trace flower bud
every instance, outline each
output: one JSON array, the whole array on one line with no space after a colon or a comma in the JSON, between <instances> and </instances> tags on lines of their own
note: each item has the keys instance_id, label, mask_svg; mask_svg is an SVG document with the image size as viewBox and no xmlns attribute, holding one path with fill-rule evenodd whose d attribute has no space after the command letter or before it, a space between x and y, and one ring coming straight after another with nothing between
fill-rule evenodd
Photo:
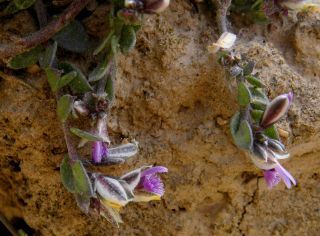
<instances>
[{"instance_id":1,"label":"flower bud","mask_svg":"<svg viewBox=\"0 0 320 236\"><path fill-rule=\"evenodd\" d=\"M143 12L148 13L158 13L162 12L169 6L170 2L170 0L145 0L143 1L144 3Z\"/></svg>"},{"instance_id":2,"label":"flower bud","mask_svg":"<svg viewBox=\"0 0 320 236\"><path fill-rule=\"evenodd\" d=\"M263 116L261 120L260 125L262 128L266 128L274 124L286 114L292 102L293 98L293 94L291 91L290 93L281 95L272 100L267 106L264 112Z\"/></svg>"},{"instance_id":3,"label":"flower bud","mask_svg":"<svg viewBox=\"0 0 320 236\"><path fill-rule=\"evenodd\" d=\"M85 116L89 115L90 111L89 110L85 105L83 101L80 101L78 100L74 102L73 107L76 112L80 115Z\"/></svg>"}]
</instances>

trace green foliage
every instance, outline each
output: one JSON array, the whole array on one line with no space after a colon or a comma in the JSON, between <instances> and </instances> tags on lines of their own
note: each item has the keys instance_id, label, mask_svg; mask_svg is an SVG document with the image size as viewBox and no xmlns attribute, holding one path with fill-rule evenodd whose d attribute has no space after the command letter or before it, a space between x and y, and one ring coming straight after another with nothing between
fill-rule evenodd
<instances>
[{"instance_id":1,"label":"green foliage","mask_svg":"<svg viewBox=\"0 0 320 236\"><path fill-rule=\"evenodd\" d=\"M69 95L64 95L58 100L57 107L57 113L58 117L61 122L65 122L67 119L72 110L73 102L73 97Z\"/></svg>"},{"instance_id":2,"label":"green foliage","mask_svg":"<svg viewBox=\"0 0 320 236\"><path fill-rule=\"evenodd\" d=\"M70 23L60 31L52 38L57 41L58 45L59 46L70 51L78 53L82 53L86 51L88 47L89 38L85 29L82 24L78 21L75 20Z\"/></svg>"},{"instance_id":3,"label":"green foliage","mask_svg":"<svg viewBox=\"0 0 320 236\"><path fill-rule=\"evenodd\" d=\"M263 12L263 7L264 1L262 0L234 0L231 7L232 11L238 14L244 13L243 15L249 20L254 23L263 24L269 23L268 22L268 20L264 11Z\"/></svg>"},{"instance_id":4,"label":"green foliage","mask_svg":"<svg viewBox=\"0 0 320 236\"><path fill-rule=\"evenodd\" d=\"M104 60L98 64L98 65L89 75L89 79L87 79L91 82L97 81L101 79L106 75L110 68L111 64L112 63L110 63L113 57L113 54L111 53L109 54L107 54Z\"/></svg>"},{"instance_id":5,"label":"green foliage","mask_svg":"<svg viewBox=\"0 0 320 236\"><path fill-rule=\"evenodd\" d=\"M112 102L114 98L114 85L112 77L109 76L107 80L106 87L105 86L105 91L107 95L107 98L109 102Z\"/></svg>"},{"instance_id":6,"label":"green foliage","mask_svg":"<svg viewBox=\"0 0 320 236\"><path fill-rule=\"evenodd\" d=\"M1 15L8 15L16 13L21 10L22 10L26 9L32 6L36 1L37 0L15 0L11 1L3 11L2 13L1 11Z\"/></svg>"},{"instance_id":7,"label":"green foliage","mask_svg":"<svg viewBox=\"0 0 320 236\"><path fill-rule=\"evenodd\" d=\"M268 136L268 137L276 140L280 140L280 139L277 129L275 125L273 125L269 127L264 130L263 133Z\"/></svg>"},{"instance_id":8,"label":"green foliage","mask_svg":"<svg viewBox=\"0 0 320 236\"><path fill-rule=\"evenodd\" d=\"M248 82L255 87L260 88L264 87L264 85L261 80L256 77L252 75L248 75L245 77Z\"/></svg>"},{"instance_id":9,"label":"green foliage","mask_svg":"<svg viewBox=\"0 0 320 236\"><path fill-rule=\"evenodd\" d=\"M71 72L74 71L78 74L76 76L69 84L70 88L76 93L83 93L88 92L93 90L87 79L81 71L81 70L71 63L65 62L59 65L61 69L63 69L65 73Z\"/></svg>"},{"instance_id":10,"label":"green foliage","mask_svg":"<svg viewBox=\"0 0 320 236\"><path fill-rule=\"evenodd\" d=\"M250 103L251 99L251 94L249 89L244 82L240 82L238 86L238 102L240 105L241 106L246 106Z\"/></svg>"},{"instance_id":11,"label":"green foliage","mask_svg":"<svg viewBox=\"0 0 320 236\"><path fill-rule=\"evenodd\" d=\"M40 66L43 68L45 68L52 67L56 56L57 49L57 45L58 45L56 41L54 41L54 43L48 46L44 52L41 55L39 59Z\"/></svg>"},{"instance_id":12,"label":"green foliage","mask_svg":"<svg viewBox=\"0 0 320 236\"><path fill-rule=\"evenodd\" d=\"M230 125L230 128L233 139L236 145L241 148L248 150L252 150L253 140L253 134L250 126L247 120L243 119L241 119L241 116L239 112L232 117Z\"/></svg>"},{"instance_id":13,"label":"green foliage","mask_svg":"<svg viewBox=\"0 0 320 236\"><path fill-rule=\"evenodd\" d=\"M119 42L120 46L121 52L125 54L129 53L135 46L136 42L136 34L134 29L133 26L129 25L125 25L122 30L120 40Z\"/></svg>"},{"instance_id":14,"label":"green foliage","mask_svg":"<svg viewBox=\"0 0 320 236\"><path fill-rule=\"evenodd\" d=\"M83 139L90 141L105 141L105 139L104 138L94 134L81 130L77 128L72 128L70 129L71 133L72 133L77 136Z\"/></svg>"},{"instance_id":15,"label":"green foliage","mask_svg":"<svg viewBox=\"0 0 320 236\"><path fill-rule=\"evenodd\" d=\"M83 166L82 162L79 160L72 160L67 156L65 156L60 167L60 174L63 185L65 186L67 190L73 193L76 193L88 196L90 197L93 196L93 191L91 182L84 167Z\"/></svg>"},{"instance_id":16,"label":"green foliage","mask_svg":"<svg viewBox=\"0 0 320 236\"><path fill-rule=\"evenodd\" d=\"M28 51L16 56L9 61L8 66L13 69L22 69L37 63L38 60L42 51L42 47L40 46L38 46Z\"/></svg>"}]
</instances>

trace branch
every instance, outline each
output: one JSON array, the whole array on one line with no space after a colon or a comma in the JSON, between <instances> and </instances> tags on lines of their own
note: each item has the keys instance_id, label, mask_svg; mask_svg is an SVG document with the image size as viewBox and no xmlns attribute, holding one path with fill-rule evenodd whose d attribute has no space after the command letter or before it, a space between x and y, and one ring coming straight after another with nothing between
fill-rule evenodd
<instances>
[{"instance_id":1,"label":"branch","mask_svg":"<svg viewBox=\"0 0 320 236\"><path fill-rule=\"evenodd\" d=\"M49 40L52 36L62 29L62 28L76 17L79 13L91 0L74 0L64 12L56 19L51 22L45 27L34 33L26 37L19 39L12 44L2 45L0 43L0 59L5 60L16 55L23 53L23 52Z\"/></svg>"},{"instance_id":2,"label":"branch","mask_svg":"<svg viewBox=\"0 0 320 236\"><path fill-rule=\"evenodd\" d=\"M219 29L220 33L228 32L227 25L227 13L232 1L233 0L212 0L213 3L216 7L216 19Z\"/></svg>"}]
</instances>

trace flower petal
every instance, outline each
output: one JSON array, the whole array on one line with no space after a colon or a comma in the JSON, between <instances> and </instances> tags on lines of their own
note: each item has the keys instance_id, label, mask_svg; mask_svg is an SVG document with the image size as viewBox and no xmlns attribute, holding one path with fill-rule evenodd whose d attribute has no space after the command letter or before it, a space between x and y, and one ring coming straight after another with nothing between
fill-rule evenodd
<instances>
[{"instance_id":1,"label":"flower petal","mask_svg":"<svg viewBox=\"0 0 320 236\"><path fill-rule=\"evenodd\" d=\"M168 169L166 167L160 166L154 166L156 167L151 167L143 171L141 177L148 175L152 175L158 173L164 173L168 172Z\"/></svg>"},{"instance_id":2,"label":"flower petal","mask_svg":"<svg viewBox=\"0 0 320 236\"><path fill-rule=\"evenodd\" d=\"M119 181L115 179L108 177L100 175L99 174L96 178L95 183L95 187L97 192L103 199L116 204L123 206L127 204L128 202L128 197L126 191Z\"/></svg>"},{"instance_id":3,"label":"flower petal","mask_svg":"<svg viewBox=\"0 0 320 236\"><path fill-rule=\"evenodd\" d=\"M273 169L269 170L264 171L264 177L267 184L269 188L270 189L271 189L278 184L281 180L281 178L278 172Z\"/></svg>"},{"instance_id":4,"label":"flower petal","mask_svg":"<svg viewBox=\"0 0 320 236\"><path fill-rule=\"evenodd\" d=\"M92 153L92 159L94 163L100 163L102 159L103 158L108 154L108 150L106 146L103 142L99 141L95 141L93 144Z\"/></svg>"},{"instance_id":5,"label":"flower petal","mask_svg":"<svg viewBox=\"0 0 320 236\"><path fill-rule=\"evenodd\" d=\"M280 175L283 180L288 188L291 188L291 182L294 184L292 185L296 185L296 182L293 176L284 168L282 166L279 162L276 168L275 166L275 169Z\"/></svg>"}]
</instances>

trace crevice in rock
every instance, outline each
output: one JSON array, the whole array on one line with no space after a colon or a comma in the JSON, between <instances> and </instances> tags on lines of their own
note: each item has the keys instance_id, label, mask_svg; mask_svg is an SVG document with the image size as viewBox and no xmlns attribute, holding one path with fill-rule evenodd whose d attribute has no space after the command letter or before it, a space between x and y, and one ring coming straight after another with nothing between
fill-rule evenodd
<instances>
[{"instance_id":1,"label":"crevice in rock","mask_svg":"<svg viewBox=\"0 0 320 236\"><path fill-rule=\"evenodd\" d=\"M238 222L237 227L241 235L244 236L245 234L241 228L241 225L244 219L247 212L247 210L248 206L249 206L255 202L253 201L255 201L259 186L259 177L257 177L256 180L256 188L254 190L250 200L243 206L243 210L240 216L240 218Z\"/></svg>"}]
</instances>

